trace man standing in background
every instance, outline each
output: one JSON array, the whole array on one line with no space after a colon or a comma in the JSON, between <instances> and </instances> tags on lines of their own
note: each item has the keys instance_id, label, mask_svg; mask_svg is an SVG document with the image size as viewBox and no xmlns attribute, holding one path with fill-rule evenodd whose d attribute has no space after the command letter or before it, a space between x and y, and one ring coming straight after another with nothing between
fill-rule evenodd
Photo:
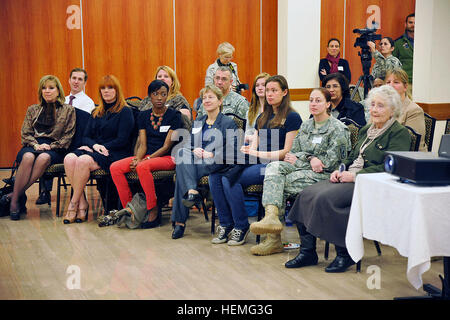
<instances>
[{"instance_id":1,"label":"man standing in background","mask_svg":"<svg viewBox=\"0 0 450 320\"><path fill-rule=\"evenodd\" d=\"M399 59L402 64L402 68L407 74L409 79L408 92L412 95L413 69L414 42L415 15L414 12L406 17L405 24L405 33L397 39L395 41L395 46L394 50L392 54Z\"/></svg>"}]
</instances>

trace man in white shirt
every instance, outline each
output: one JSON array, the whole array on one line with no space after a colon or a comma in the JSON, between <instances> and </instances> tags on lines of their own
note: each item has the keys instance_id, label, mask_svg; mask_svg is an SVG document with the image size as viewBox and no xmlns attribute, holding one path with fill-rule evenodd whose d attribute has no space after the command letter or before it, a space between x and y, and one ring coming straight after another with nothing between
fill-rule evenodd
<instances>
[{"instance_id":1,"label":"man in white shirt","mask_svg":"<svg viewBox=\"0 0 450 320\"><path fill-rule=\"evenodd\" d=\"M71 90L70 95L65 97L65 103L73 106L78 109L88 112L90 114L95 107L95 105L92 99L84 93L84 90L87 79L88 78L87 73L84 69L80 68L76 68L71 71L69 79L69 83ZM53 182L53 178L40 179L40 187L41 191L39 196L35 203L39 205L48 203L50 206L51 202L51 198L50 193L52 189Z\"/></svg>"},{"instance_id":2,"label":"man in white shirt","mask_svg":"<svg viewBox=\"0 0 450 320\"><path fill-rule=\"evenodd\" d=\"M87 79L88 78L87 73L84 69L76 68L71 71L69 80L69 84L71 89L70 95L66 96L65 103L72 105L76 108L86 111L90 114L95 107L95 105L92 99L84 93L84 90Z\"/></svg>"}]
</instances>

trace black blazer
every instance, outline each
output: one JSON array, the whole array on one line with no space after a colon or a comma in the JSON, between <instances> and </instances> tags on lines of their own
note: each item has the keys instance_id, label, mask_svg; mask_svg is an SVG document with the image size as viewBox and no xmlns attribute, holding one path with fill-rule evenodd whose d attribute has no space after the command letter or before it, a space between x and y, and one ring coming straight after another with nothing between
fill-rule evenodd
<instances>
[{"instance_id":1,"label":"black blazer","mask_svg":"<svg viewBox=\"0 0 450 320\"><path fill-rule=\"evenodd\" d=\"M347 60L341 58L339 61L338 66L343 68L343 70L338 72L344 75L347 79L350 84L351 82L351 73L349 65ZM327 59L325 58L320 60L319 67L319 76L322 83L324 77L320 72L321 69L325 69L327 73L327 76L330 72L330 65Z\"/></svg>"},{"instance_id":2,"label":"black blazer","mask_svg":"<svg viewBox=\"0 0 450 320\"><path fill-rule=\"evenodd\" d=\"M126 106L119 112L117 113L106 112L104 116L93 118L91 115L85 129L83 140L83 145L89 146L92 150L94 144L104 145L109 151L111 162L116 161L132 155L132 143L131 139L135 124L133 113L130 107Z\"/></svg>"},{"instance_id":3,"label":"black blazer","mask_svg":"<svg viewBox=\"0 0 450 320\"><path fill-rule=\"evenodd\" d=\"M207 114L198 118L193 122L191 131L190 144L191 150L198 147L206 147L203 149L214 153L214 158L210 160L213 164L212 165L211 172L221 169L228 163L234 163L234 158L235 160L238 144L238 138L235 136L227 138L227 130L231 130L228 134L235 132L238 128L234 120L220 112L211 129L205 132L211 133L208 137L208 134L204 135L203 129L207 118ZM213 129L218 130L220 134L215 135ZM206 141L202 141L203 138Z\"/></svg>"},{"instance_id":4,"label":"black blazer","mask_svg":"<svg viewBox=\"0 0 450 320\"><path fill-rule=\"evenodd\" d=\"M338 119L346 118L350 118L361 126L365 126L366 122L364 110L364 106L361 104L357 102L353 101L349 98L343 98L339 104L335 109L335 110L339 111Z\"/></svg>"}]
</instances>

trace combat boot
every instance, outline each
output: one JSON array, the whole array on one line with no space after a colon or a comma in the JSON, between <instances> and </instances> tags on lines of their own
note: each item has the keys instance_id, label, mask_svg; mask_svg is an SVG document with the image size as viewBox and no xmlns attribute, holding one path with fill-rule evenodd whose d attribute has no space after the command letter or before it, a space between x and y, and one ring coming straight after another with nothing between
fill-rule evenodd
<instances>
[{"instance_id":1,"label":"combat boot","mask_svg":"<svg viewBox=\"0 0 450 320\"><path fill-rule=\"evenodd\" d=\"M280 234L283 228L283 226L279 219L278 214L278 207L271 205L267 205L265 208L265 215L263 219L257 222L252 223L250 226L250 231L253 233L258 235L270 233L275 234Z\"/></svg>"},{"instance_id":2,"label":"combat boot","mask_svg":"<svg viewBox=\"0 0 450 320\"><path fill-rule=\"evenodd\" d=\"M284 248L284 247L281 241L281 234L267 234L267 237L259 244L255 246L251 247L251 253L255 255L261 256L270 255L275 253L279 253L283 252Z\"/></svg>"}]
</instances>

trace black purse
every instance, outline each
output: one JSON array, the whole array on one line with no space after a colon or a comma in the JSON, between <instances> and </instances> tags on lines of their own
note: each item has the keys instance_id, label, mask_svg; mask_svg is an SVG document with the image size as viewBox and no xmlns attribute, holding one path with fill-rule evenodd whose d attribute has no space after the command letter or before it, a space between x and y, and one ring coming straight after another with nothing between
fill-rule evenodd
<instances>
[{"instance_id":1,"label":"black purse","mask_svg":"<svg viewBox=\"0 0 450 320\"><path fill-rule=\"evenodd\" d=\"M11 174L9 178L4 178L3 181L6 184L1 188L0 189L0 217L9 215L10 213L10 199L5 196L13 192L14 187L15 175L18 165L16 161L14 161L11 171Z\"/></svg>"}]
</instances>

